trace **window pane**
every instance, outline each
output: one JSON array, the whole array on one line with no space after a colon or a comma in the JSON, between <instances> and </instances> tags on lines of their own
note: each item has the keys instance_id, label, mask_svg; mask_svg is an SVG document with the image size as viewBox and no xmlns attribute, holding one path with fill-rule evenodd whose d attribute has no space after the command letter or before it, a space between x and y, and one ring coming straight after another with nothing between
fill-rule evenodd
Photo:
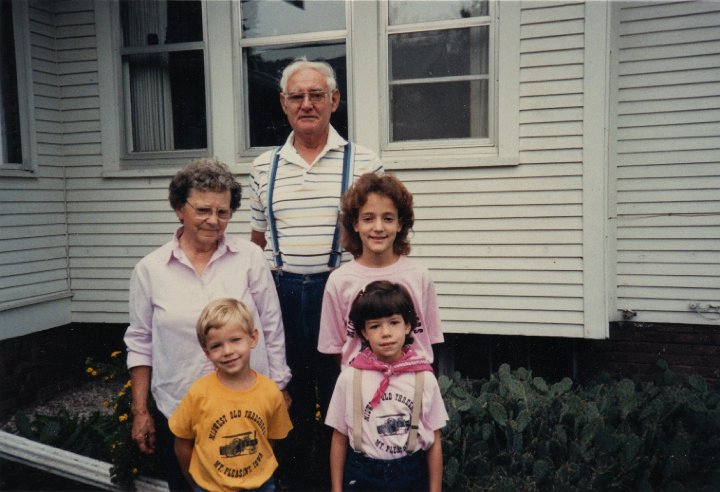
<instances>
[{"instance_id":1,"label":"window pane","mask_svg":"<svg viewBox=\"0 0 720 492\"><path fill-rule=\"evenodd\" d=\"M310 60L324 61L330 64L335 71L339 89L341 94L341 101L337 111L331 116L331 123L342 136L348 138L348 128L346 84L347 77L346 68L346 52L345 43L336 43L328 44L315 43L311 44L266 48L254 48L245 50L245 63L248 80L248 93L247 100L249 108L250 147L274 146L284 143L291 130L279 102L279 83L283 69L297 57L306 56Z\"/></svg>"},{"instance_id":2,"label":"window pane","mask_svg":"<svg viewBox=\"0 0 720 492\"><path fill-rule=\"evenodd\" d=\"M454 29L394 35L390 36L390 56L391 80L488 74L488 28L485 26L462 29Z\"/></svg>"},{"instance_id":3,"label":"window pane","mask_svg":"<svg viewBox=\"0 0 720 492\"><path fill-rule=\"evenodd\" d=\"M198 149L207 147L207 135L204 72L204 59L202 50L194 50L169 53L133 55L124 57L124 61L127 65L129 78L130 112L132 135L131 151L160 151L182 149Z\"/></svg>"},{"instance_id":4,"label":"window pane","mask_svg":"<svg viewBox=\"0 0 720 492\"><path fill-rule=\"evenodd\" d=\"M186 42L203 41L202 16L201 1L170 1L124 0L121 4L121 15L123 30L123 47L133 47Z\"/></svg>"},{"instance_id":5,"label":"window pane","mask_svg":"<svg viewBox=\"0 0 720 492\"><path fill-rule=\"evenodd\" d=\"M2 147L0 151L0 163L22 163L21 133L15 50L15 43L13 26L12 5L10 1L3 0L0 4L0 88L1 95L0 106L0 143Z\"/></svg>"},{"instance_id":6,"label":"window pane","mask_svg":"<svg viewBox=\"0 0 720 492\"><path fill-rule=\"evenodd\" d=\"M488 16L488 0L450 0L438 1L416 0L389 0L389 24L394 25L460 19L472 17Z\"/></svg>"},{"instance_id":7,"label":"window pane","mask_svg":"<svg viewBox=\"0 0 720 492\"><path fill-rule=\"evenodd\" d=\"M345 2L336 0L320 1L314 0L294 1L242 0L242 27L243 37L250 37L271 36L304 33L345 29Z\"/></svg>"},{"instance_id":8,"label":"window pane","mask_svg":"<svg viewBox=\"0 0 720 492\"><path fill-rule=\"evenodd\" d=\"M486 80L444 83L414 84L391 86L391 141L464 138L488 138L488 85Z\"/></svg>"}]
</instances>

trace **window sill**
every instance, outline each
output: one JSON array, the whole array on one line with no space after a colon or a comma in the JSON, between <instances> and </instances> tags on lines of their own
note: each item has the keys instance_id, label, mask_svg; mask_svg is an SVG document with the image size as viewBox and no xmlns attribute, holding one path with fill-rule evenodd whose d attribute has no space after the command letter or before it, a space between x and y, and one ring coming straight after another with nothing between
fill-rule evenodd
<instances>
[{"instance_id":1,"label":"window sill","mask_svg":"<svg viewBox=\"0 0 720 492\"><path fill-rule=\"evenodd\" d=\"M5 178L39 178L32 170L4 167L0 166L0 177Z\"/></svg>"}]
</instances>

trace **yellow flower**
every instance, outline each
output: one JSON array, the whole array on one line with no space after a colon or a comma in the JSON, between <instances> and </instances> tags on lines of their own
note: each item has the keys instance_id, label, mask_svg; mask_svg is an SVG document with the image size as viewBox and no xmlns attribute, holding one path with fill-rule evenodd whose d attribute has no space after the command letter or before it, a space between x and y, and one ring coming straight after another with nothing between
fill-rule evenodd
<instances>
[{"instance_id":1,"label":"yellow flower","mask_svg":"<svg viewBox=\"0 0 720 492\"><path fill-rule=\"evenodd\" d=\"M117 358L120 354L121 356L122 351L115 351L111 353L111 358Z\"/></svg>"},{"instance_id":2,"label":"yellow flower","mask_svg":"<svg viewBox=\"0 0 720 492\"><path fill-rule=\"evenodd\" d=\"M120 391L118 394L118 397L122 397L126 394L125 393L124 391Z\"/></svg>"},{"instance_id":3,"label":"yellow flower","mask_svg":"<svg viewBox=\"0 0 720 492\"><path fill-rule=\"evenodd\" d=\"M132 385L132 381L130 380L129 379L125 385L124 384L124 389L127 389L131 387Z\"/></svg>"},{"instance_id":4,"label":"yellow flower","mask_svg":"<svg viewBox=\"0 0 720 492\"><path fill-rule=\"evenodd\" d=\"M88 374L92 374L94 370L92 367L88 367L86 370L86 371Z\"/></svg>"},{"instance_id":5,"label":"yellow flower","mask_svg":"<svg viewBox=\"0 0 720 492\"><path fill-rule=\"evenodd\" d=\"M94 377L98 375L97 371L94 371L94 369L91 373L92 376Z\"/></svg>"},{"instance_id":6,"label":"yellow flower","mask_svg":"<svg viewBox=\"0 0 720 492\"><path fill-rule=\"evenodd\" d=\"M118 417L118 419L121 423L122 422L126 421L128 419L128 415L127 414L123 414Z\"/></svg>"}]
</instances>

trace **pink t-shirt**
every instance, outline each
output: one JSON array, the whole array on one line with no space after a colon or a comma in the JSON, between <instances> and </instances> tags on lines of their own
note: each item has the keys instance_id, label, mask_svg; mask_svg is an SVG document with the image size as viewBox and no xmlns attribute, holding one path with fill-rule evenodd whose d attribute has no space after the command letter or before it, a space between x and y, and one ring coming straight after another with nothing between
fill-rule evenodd
<instances>
[{"instance_id":1,"label":"pink t-shirt","mask_svg":"<svg viewBox=\"0 0 720 492\"><path fill-rule=\"evenodd\" d=\"M361 339L349 322L349 312L353 301L361 289L371 282L378 280L388 280L402 285L409 291L419 318L419 325L413 331L412 336L414 340L412 346L418 354L432 363L433 359L432 344L440 343L444 341L441 325L436 291L427 269L411 260L406 256L401 256L393 265L378 268L364 267L354 260L332 272L327 282L324 294L318 342L318 351L327 354L342 354L341 368L347 367L354 356L360 351Z\"/></svg>"},{"instance_id":2,"label":"pink t-shirt","mask_svg":"<svg viewBox=\"0 0 720 492\"><path fill-rule=\"evenodd\" d=\"M368 457L385 460L399 459L407 455L405 448L407 443L415 390L415 373L410 372L393 375L387 388L377 406L373 409L369 404L383 377L380 371L364 370L362 378L362 402L364 407L362 422L362 450ZM423 393L418 426L418 443L421 449L428 450L434 442L434 431L440 429L446 425L448 417L435 376L430 372L425 372ZM338 378L324 424L349 437L349 445L355 450L353 420L353 386L354 368L348 367L343 370Z\"/></svg>"}]
</instances>

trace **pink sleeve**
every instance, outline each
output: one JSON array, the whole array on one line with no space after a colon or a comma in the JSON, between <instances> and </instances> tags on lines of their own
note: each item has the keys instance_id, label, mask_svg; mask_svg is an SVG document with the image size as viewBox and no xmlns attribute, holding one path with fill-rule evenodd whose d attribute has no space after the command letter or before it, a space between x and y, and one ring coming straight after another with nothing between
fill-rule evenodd
<instances>
[{"instance_id":1,"label":"pink sleeve","mask_svg":"<svg viewBox=\"0 0 720 492\"><path fill-rule=\"evenodd\" d=\"M333 275L331 274L326 285L323 297L317 351L327 354L340 354L345 343L347 330L345 318L346 307L342 306L342 297L338 291L337 284Z\"/></svg>"},{"instance_id":2,"label":"pink sleeve","mask_svg":"<svg viewBox=\"0 0 720 492\"><path fill-rule=\"evenodd\" d=\"M444 338L440 317L439 307L437 295L434 285L427 271L423 277L423 305L424 317L426 324L425 328L431 344L444 343Z\"/></svg>"},{"instance_id":3,"label":"pink sleeve","mask_svg":"<svg viewBox=\"0 0 720 492\"><path fill-rule=\"evenodd\" d=\"M150 289L141 271L141 267L136 266L131 276L129 294L129 325L124 336L124 341L127 348L127 365L129 369L138 366L152 366L152 329L153 309Z\"/></svg>"},{"instance_id":4,"label":"pink sleeve","mask_svg":"<svg viewBox=\"0 0 720 492\"><path fill-rule=\"evenodd\" d=\"M351 429L349 429L347 419L348 404L347 403L348 380L348 372L353 370L347 367L340 375L337 380L325 419L325 424L333 428L344 435L348 435Z\"/></svg>"}]
</instances>

